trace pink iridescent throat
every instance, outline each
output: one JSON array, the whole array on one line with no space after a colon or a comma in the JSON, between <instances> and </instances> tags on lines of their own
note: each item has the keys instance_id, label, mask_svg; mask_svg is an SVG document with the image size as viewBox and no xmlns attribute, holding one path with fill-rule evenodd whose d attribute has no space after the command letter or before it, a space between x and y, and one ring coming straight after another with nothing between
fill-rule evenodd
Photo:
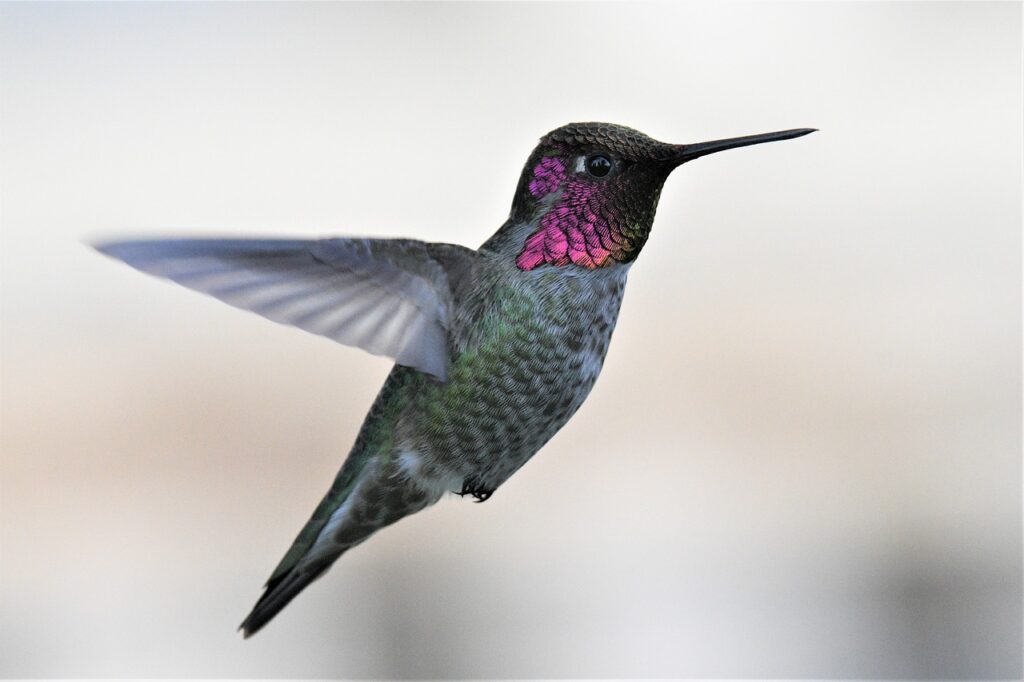
<instances>
[{"instance_id":1,"label":"pink iridescent throat","mask_svg":"<svg viewBox=\"0 0 1024 682\"><path fill-rule=\"evenodd\" d=\"M528 188L533 196L540 200L562 188L562 196L540 219L539 228L528 237L516 261L520 270L529 271L543 264L558 266L573 264L587 268L595 268L612 264L623 257L630 249L630 242L607 218L608 213L599 185L585 183L575 178L569 178L565 163L557 157L544 157L533 169Z\"/></svg>"}]
</instances>

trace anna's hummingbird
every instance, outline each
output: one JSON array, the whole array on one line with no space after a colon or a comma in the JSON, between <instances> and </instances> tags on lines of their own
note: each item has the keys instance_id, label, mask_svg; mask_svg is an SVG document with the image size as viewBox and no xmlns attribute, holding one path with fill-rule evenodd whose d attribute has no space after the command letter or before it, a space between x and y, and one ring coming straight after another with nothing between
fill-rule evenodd
<instances>
[{"instance_id":1,"label":"anna's hummingbird","mask_svg":"<svg viewBox=\"0 0 1024 682\"><path fill-rule=\"evenodd\" d=\"M406 239L200 239L121 241L99 244L97 249L143 271L162 276L268 318L394 359L395 365L368 414L353 447L325 497L271 575L258 602L240 627L246 637L256 632L345 552L382 528L437 501L447 491L485 501L571 418L588 394L601 370L618 313L629 268L648 239L663 183L673 169L690 160L726 149L803 136L814 129L799 129L685 145L664 144L628 127L603 123L573 123L554 130L541 139L522 171L508 220L478 249Z\"/></svg>"}]
</instances>

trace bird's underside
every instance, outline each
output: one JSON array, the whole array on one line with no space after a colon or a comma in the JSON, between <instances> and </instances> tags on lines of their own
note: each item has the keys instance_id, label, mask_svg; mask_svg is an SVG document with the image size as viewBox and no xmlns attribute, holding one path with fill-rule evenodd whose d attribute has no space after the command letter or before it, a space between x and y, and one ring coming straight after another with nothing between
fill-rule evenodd
<instances>
[{"instance_id":1,"label":"bird's underside","mask_svg":"<svg viewBox=\"0 0 1024 682\"><path fill-rule=\"evenodd\" d=\"M472 318L474 334L455 335L461 342L453 353L446 382L414 369L396 365L364 423L358 439L334 484L273 575L263 595L241 627L248 636L261 627L344 552L379 529L436 502L447 491L484 501L570 418L590 391L601 367L618 310L624 278L608 273L575 283L557 295L539 295L528 286L507 287L495 278L495 286L509 289L503 293L474 291L454 309L453 330ZM580 300L591 300L585 315L565 315L565 303L580 305ZM600 288L600 297L586 292L592 287Z\"/></svg>"}]
</instances>

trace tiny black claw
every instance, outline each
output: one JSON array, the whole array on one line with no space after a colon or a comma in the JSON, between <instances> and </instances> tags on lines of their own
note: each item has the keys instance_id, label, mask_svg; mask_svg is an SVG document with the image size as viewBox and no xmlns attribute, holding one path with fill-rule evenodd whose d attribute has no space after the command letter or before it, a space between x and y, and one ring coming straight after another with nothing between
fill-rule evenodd
<instances>
[{"instance_id":1,"label":"tiny black claw","mask_svg":"<svg viewBox=\"0 0 1024 682\"><path fill-rule=\"evenodd\" d=\"M464 480L462 488L460 492L454 493L460 496L471 495L477 503L487 501L493 494L495 489L487 489L473 479Z\"/></svg>"}]
</instances>

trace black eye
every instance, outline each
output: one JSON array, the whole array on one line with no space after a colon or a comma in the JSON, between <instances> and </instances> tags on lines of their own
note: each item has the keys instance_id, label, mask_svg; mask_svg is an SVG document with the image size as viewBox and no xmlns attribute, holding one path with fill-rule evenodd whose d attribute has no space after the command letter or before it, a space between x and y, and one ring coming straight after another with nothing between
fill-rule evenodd
<instances>
[{"instance_id":1,"label":"black eye","mask_svg":"<svg viewBox=\"0 0 1024 682\"><path fill-rule=\"evenodd\" d=\"M603 155L594 155L586 158L586 167L589 174L596 177L604 177L612 170L612 163L610 159Z\"/></svg>"}]
</instances>

